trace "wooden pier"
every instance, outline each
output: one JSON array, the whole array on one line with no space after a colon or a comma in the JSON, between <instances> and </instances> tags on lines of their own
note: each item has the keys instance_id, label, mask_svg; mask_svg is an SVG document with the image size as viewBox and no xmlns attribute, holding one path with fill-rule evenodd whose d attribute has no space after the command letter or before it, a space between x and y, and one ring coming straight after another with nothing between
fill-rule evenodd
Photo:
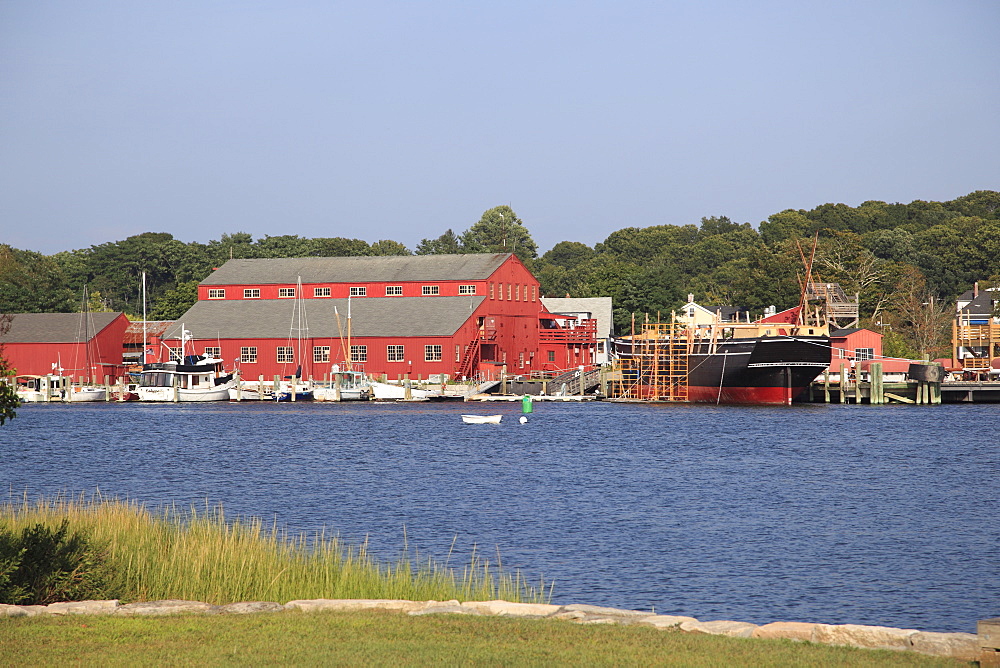
<instances>
[{"instance_id":1,"label":"wooden pier","mask_svg":"<svg viewBox=\"0 0 1000 668\"><path fill-rule=\"evenodd\" d=\"M811 384L802 400L808 403L885 404L937 405L944 403L1000 403L1000 382L978 382L937 380L944 374L929 373L926 380L910 379L902 381L888 382L884 380L881 363L871 363L868 372L859 379L854 378L842 368L840 375L831 375L828 371ZM924 365L930 369L939 368L932 365Z\"/></svg>"}]
</instances>

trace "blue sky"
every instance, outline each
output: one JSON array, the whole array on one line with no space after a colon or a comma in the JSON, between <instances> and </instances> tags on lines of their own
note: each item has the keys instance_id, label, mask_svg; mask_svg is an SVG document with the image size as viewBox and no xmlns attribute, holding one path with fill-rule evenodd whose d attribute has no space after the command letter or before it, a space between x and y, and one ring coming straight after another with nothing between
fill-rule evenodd
<instances>
[{"instance_id":1,"label":"blue sky","mask_svg":"<svg viewBox=\"0 0 1000 668\"><path fill-rule=\"evenodd\" d=\"M562 239L594 244L621 227L694 223L713 214L755 224L781 210L835 202L947 200L981 189L1000 190L1000 2L992 0L681 2L340 2L0 0L0 243L50 253L118 240L145 231L165 231L184 241L207 241L232 232L398 240L413 249L420 239L466 229L489 207L510 204L544 251Z\"/></svg>"}]
</instances>

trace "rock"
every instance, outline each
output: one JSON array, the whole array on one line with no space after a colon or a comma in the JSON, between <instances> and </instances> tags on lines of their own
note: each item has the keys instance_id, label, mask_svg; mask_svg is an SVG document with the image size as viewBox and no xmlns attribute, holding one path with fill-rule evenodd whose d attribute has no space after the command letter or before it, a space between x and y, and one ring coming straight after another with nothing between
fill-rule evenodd
<instances>
[{"instance_id":1,"label":"rock","mask_svg":"<svg viewBox=\"0 0 1000 668\"><path fill-rule=\"evenodd\" d=\"M305 611L349 611L372 610L383 610L401 612L411 612L441 605L441 602L433 601L417 602L405 600L385 599L314 599L291 601L285 604L285 609L297 609ZM460 605L458 601L448 601L444 604Z\"/></svg>"},{"instance_id":2,"label":"rock","mask_svg":"<svg viewBox=\"0 0 1000 668\"><path fill-rule=\"evenodd\" d=\"M0 617L24 617L29 615L28 611L24 610L21 606L6 604L0 604Z\"/></svg>"},{"instance_id":3,"label":"rock","mask_svg":"<svg viewBox=\"0 0 1000 668\"><path fill-rule=\"evenodd\" d=\"M752 637L756 638L773 639L786 639L798 641L812 641L814 632L818 624L813 623L793 622L774 622L760 626L753 631Z\"/></svg>"},{"instance_id":4,"label":"rock","mask_svg":"<svg viewBox=\"0 0 1000 668\"><path fill-rule=\"evenodd\" d=\"M591 615L603 617L626 617L637 618L650 616L652 613L645 611L641 611L621 609L581 604L573 604L562 607L564 612L581 612L589 616Z\"/></svg>"},{"instance_id":5,"label":"rock","mask_svg":"<svg viewBox=\"0 0 1000 668\"><path fill-rule=\"evenodd\" d=\"M261 612L275 612L282 611L286 608L282 604L275 602L237 602L224 605L218 607L217 612L220 614L247 614Z\"/></svg>"},{"instance_id":6,"label":"rock","mask_svg":"<svg viewBox=\"0 0 1000 668\"><path fill-rule=\"evenodd\" d=\"M698 622L696 618L686 616L664 615L651 615L637 620L637 624L659 628L675 628L686 622Z\"/></svg>"},{"instance_id":7,"label":"rock","mask_svg":"<svg viewBox=\"0 0 1000 668\"><path fill-rule=\"evenodd\" d=\"M919 632L916 630L877 626L856 625L852 624L838 625L817 624L814 630L812 641L821 643L836 645L844 645L874 649L911 650L911 636Z\"/></svg>"},{"instance_id":8,"label":"rock","mask_svg":"<svg viewBox=\"0 0 1000 668\"><path fill-rule=\"evenodd\" d=\"M552 616L557 619L572 620L580 620L585 619L587 615L580 611L560 611Z\"/></svg>"},{"instance_id":9,"label":"rock","mask_svg":"<svg viewBox=\"0 0 1000 668\"><path fill-rule=\"evenodd\" d=\"M410 610L407 614L413 616L418 616L436 614L452 614L475 615L480 615L484 614L465 605L454 603L448 603L424 608L417 610Z\"/></svg>"},{"instance_id":10,"label":"rock","mask_svg":"<svg viewBox=\"0 0 1000 668\"><path fill-rule=\"evenodd\" d=\"M152 616L157 615L188 613L205 613L214 612L219 608L210 604L195 601L173 600L162 600L164 601L140 602L119 606L114 614L127 616L148 615Z\"/></svg>"},{"instance_id":11,"label":"rock","mask_svg":"<svg viewBox=\"0 0 1000 668\"><path fill-rule=\"evenodd\" d=\"M49 614L48 606L42 605L26 605L22 606L18 606L30 617L35 616L41 616Z\"/></svg>"},{"instance_id":12,"label":"rock","mask_svg":"<svg viewBox=\"0 0 1000 668\"><path fill-rule=\"evenodd\" d=\"M914 651L921 653L958 659L958 660L970 662L979 660L980 646L978 636L974 634L964 633L944 633L919 631L911 636L910 640Z\"/></svg>"},{"instance_id":13,"label":"rock","mask_svg":"<svg viewBox=\"0 0 1000 668\"><path fill-rule=\"evenodd\" d=\"M492 601L467 601L462 604L464 607L473 609L484 615L524 617L550 617L561 610L561 606L546 604L518 603L499 600Z\"/></svg>"},{"instance_id":14,"label":"rock","mask_svg":"<svg viewBox=\"0 0 1000 668\"><path fill-rule=\"evenodd\" d=\"M724 620L717 620L703 622L699 621L689 622L684 622L679 625L680 630L690 633L699 633L713 635L720 635L732 637L751 637L753 632L758 626L752 623Z\"/></svg>"},{"instance_id":15,"label":"rock","mask_svg":"<svg viewBox=\"0 0 1000 668\"><path fill-rule=\"evenodd\" d=\"M49 615L95 614L112 614L119 607L118 600L96 600L90 601L59 602L51 604L45 607Z\"/></svg>"}]
</instances>

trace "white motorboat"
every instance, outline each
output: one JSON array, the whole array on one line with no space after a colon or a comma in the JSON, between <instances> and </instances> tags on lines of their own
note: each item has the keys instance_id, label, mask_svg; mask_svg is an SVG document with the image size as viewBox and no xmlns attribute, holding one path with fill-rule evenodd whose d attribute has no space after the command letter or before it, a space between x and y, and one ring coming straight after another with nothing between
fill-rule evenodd
<instances>
[{"instance_id":1,"label":"white motorboat","mask_svg":"<svg viewBox=\"0 0 1000 668\"><path fill-rule=\"evenodd\" d=\"M313 389L315 401L365 401L372 398L372 385L363 372L356 371L334 373L334 379L329 386L316 385ZM341 381L337 384L336 379L339 375Z\"/></svg>"},{"instance_id":2,"label":"white motorboat","mask_svg":"<svg viewBox=\"0 0 1000 668\"><path fill-rule=\"evenodd\" d=\"M71 378L60 375L50 374L45 376L29 375L19 376L17 380L16 393L20 400L25 403L58 401L71 402L85 402L104 401L107 397L106 388L81 385L73 385Z\"/></svg>"},{"instance_id":3,"label":"white motorboat","mask_svg":"<svg viewBox=\"0 0 1000 668\"><path fill-rule=\"evenodd\" d=\"M231 375L223 375L221 371L222 360L197 356L187 358L187 364L182 364L176 361L143 365L137 392L140 401L151 402L189 402L222 401L229 399L229 390L234 382Z\"/></svg>"},{"instance_id":4,"label":"white motorboat","mask_svg":"<svg viewBox=\"0 0 1000 668\"><path fill-rule=\"evenodd\" d=\"M499 424L502 419L502 415L499 414L495 415L468 415L464 414L461 416L464 423L471 424Z\"/></svg>"},{"instance_id":5,"label":"white motorboat","mask_svg":"<svg viewBox=\"0 0 1000 668\"><path fill-rule=\"evenodd\" d=\"M376 401L396 401L406 399L408 390L410 399L432 399L440 397L440 393L432 391L420 389L413 387L407 388L401 385L377 382L371 383L371 390Z\"/></svg>"}]
</instances>

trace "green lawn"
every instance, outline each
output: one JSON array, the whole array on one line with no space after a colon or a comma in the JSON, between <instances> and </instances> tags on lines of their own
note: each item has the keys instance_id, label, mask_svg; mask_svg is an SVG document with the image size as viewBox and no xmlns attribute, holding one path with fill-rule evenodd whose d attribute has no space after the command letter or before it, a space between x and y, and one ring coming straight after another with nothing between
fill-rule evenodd
<instances>
[{"instance_id":1,"label":"green lawn","mask_svg":"<svg viewBox=\"0 0 1000 668\"><path fill-rule=\"evenodd\" d=\"M245 615L187 615L163 617L119 617L79 616L0 619L0 665L46 666L51 665L344 665L409 666L432 665L541 666L558 665L591 666L835 666L954 666L966 664L909 653L866 650L781 641L743 639L698 635L633 626L582 625L560 620L538 620L452 615L411 616L384 612L332 613L288 612Z\"/></svg>"}]
</instances>

